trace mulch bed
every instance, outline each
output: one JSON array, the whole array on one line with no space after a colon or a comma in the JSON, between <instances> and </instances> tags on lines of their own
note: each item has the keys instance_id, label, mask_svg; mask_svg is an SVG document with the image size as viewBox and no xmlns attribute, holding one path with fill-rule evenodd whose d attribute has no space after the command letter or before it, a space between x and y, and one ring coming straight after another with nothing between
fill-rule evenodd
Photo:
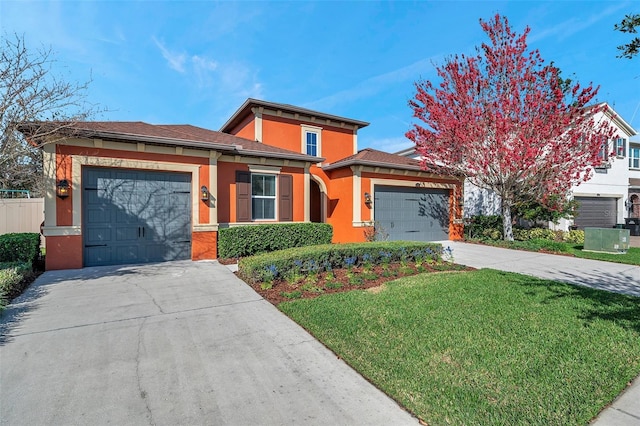
<instances>
[{"instance_id":1,"label":"mulch bed","mask_svg":"<svg viewBox=\"0 0 640 426\"><path fill-rule=\"evenodd\" d=\"M274 281L269 289L262 283L250 284L253 289L272 304L277 305L282 302L298 299L309 299L317 297L323 294L328 294L379 287L385 283L399 278L424 273L460 271L468 271L474 269L466 266L446 263L442 264L424 264L418 267L412 264L403 266L397 262L386 266L377 265L366 268L360 266L349 269L343 268L335 269L330 273L324 272L302 276L295 282L279 279Z\"/></svg>"}]
</instances>

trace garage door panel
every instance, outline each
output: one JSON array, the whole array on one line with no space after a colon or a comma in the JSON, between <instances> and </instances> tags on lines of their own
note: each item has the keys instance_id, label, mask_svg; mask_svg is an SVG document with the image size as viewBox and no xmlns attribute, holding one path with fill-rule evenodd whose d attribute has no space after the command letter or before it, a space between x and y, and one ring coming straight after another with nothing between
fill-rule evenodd
<instances>
[{"instance_id":1,"label":"garage door panel","mask_svg":"<svg viewBox=\"0 0 640 426\"><path fill-rule=\"evenodd\" d=\"M95 266L105 265L112 264L111 248L107 247L85 247L84 253L85 257L85 263Z\"/></svg>"},{"instance_id":2,"label":"garage door panel","mask_svg":"<svg viewBox=\"0 0 640 426\"><path fill-rule=\"evenodd\" d=\"M381 186L375 186L374 190L375 194L375 219L382 228L384 232L388 234L390 240L403 240L430 241L448 239L449 212L448 208L449 190L421 188Z\"/></svg>"},{"instance_id":3,"label":"garage door panel","mask_svg":"<svg viewBox=\"0 0 640 426\"><path fill-rule=\"evenodd\" d=\"M191 174L113 169L83 168L83 232L85 244L85 265L98 265L151 262L155 261L189 259L191 255ZM172 188L177 188L187 192L176 194ZM106 247L96 247L97 243L106 244ZM179 243L179 249L174 248Z\"/></svg>"},{"instance_id":4,"label":"garage door panel","mask_svg":"<svg viewBox=\"0 0 640 426\"><path fill-rule=\"evenodd\" d=\"M115 259L121 260L125 263L131 263L144 262L144 258L139 255L140 247L136 245L125 245L121 246L115 247Z\"/></svg>"},{"instance_id":5,"label":"garage door panel","mask_svg":"<svg viewBox=\"0 0 640 426\"><path fill-rule=\"evenodd\" d=\"M140 226L117 226L115 233L116 237L116 241L137 241L140 236Z\"/></svg>"},{"instance_id":6,"label":"garage door panel","mask_svg":"<svg viewBox=\"0 0 640 426\"><path fill-rule=\"evenodd\" d=\"M617 199L610 197L574 197L579 204L576 217L574 219L575 225L582 229L586 227L602 227L609 228L615 226L617 219Z\"/></svg>"},{"instance_id":7,"label":"garage door panel","mask_svg":"<svg viewBox=\"0 0 640 426\"><path fill-rule=\"evenodd\" d=\"M107 226L96 226L90 228L86 230L85 234L85 244L101 244L106 243L111 241L112 229Z\"/></svg>"}]
</instances>

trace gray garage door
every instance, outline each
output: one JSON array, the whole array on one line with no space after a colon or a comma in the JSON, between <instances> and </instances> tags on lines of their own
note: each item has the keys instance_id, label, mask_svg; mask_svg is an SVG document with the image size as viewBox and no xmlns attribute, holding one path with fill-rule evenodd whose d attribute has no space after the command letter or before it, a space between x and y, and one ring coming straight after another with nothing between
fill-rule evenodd
<instances>
[{"instance_id":1,"label":"gray garage door","mask_svg":"<svg viewBox=\"0 0 640 426\"><path fill-rule=\"evenodd\" d=\"M574 197L579 204L574 222L581 230L587 227L598 227L611 228L616 224L617 218L617 199L604 197Z\"/></svg>"},{"instance_id":2,"label":"gray garage door","mask_svg":"<svg viewBox=\"0 0 640 426\"><path fill-rule=\"evenodd\" d=\"M157 172L100 168L83 168L83 221L84 265L89 266L152 262L187 259L191 258L191 175L182 173Z\"/></svg>"},{"instance_id":3,"label":"gray garage door","mask_svg":"<svg viewBox=\"0 0 640 426\"><path fill-rule=\"evenodd\" d=\"M375 220L382 229L384 233L388 234L389 240L424 241L448 240L449 224L449 190L386 186L375 186L374 209Z\"/></svg>"}]
</instances>

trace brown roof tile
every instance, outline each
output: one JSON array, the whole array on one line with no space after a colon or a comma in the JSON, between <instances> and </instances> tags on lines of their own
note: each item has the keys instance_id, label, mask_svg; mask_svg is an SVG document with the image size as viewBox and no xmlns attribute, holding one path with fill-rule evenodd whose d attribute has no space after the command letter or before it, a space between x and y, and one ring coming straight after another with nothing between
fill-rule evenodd
<instances>
[{"instance_id":1,"label":"brown roof tile","mask_svg":"<svg viewBox=\"0 0 640 426\"><path fill-rule=\"evenodd\" d=\"M423 168L420 161L414 159L369 148L360 151L356 154L322 167L325 170L331 170L354 165L361 165L405 170L424 171L436 174L446 175L450 176L455 175L443 167L434 165L428 165L427 168Z\"/></svg>"},{"instance_id":2,"label":"brown roof tile","mask_svg":"<svg viewBox=\"0 0 640 426\"><path fill-rule=\"evenodd\" d=\"M210 149L247 156L259 156L316 162L325 160L322 158L312 157L304 154L263 144L255 141L220 132L189 125L154 125L142 122L130 122L104 121L102 122L78 122L64 128L65 135L102 138L122 141L141 142L163 145L181 146L205 149ZM54 127L60 123L46 122L26 123L20 126L20 131L28 135L36 128L40 129L48 125Z\"/></svg>"}]
</instances>

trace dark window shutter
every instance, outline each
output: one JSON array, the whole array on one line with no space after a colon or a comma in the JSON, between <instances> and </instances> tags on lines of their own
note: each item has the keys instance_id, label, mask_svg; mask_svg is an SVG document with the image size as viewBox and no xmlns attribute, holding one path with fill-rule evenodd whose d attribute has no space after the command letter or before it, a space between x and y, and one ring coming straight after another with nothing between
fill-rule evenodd
<instances>
[{"instance_id":1,"label":"dark window shutter","mask_svg":"<svg viewBox=\"0 0 640 426\"><path fill-rule=\"evenodd\" d=\"M279 175L279 221L293 221L293 181L291 175Z\"/></svg>"},{"instance_id":2,"label":"dark window shutter","mask_svg":"<svg viewBox=\"0 0 640 426\"><path fill-rule=\"evenodd\" d=\"M251 221L251 182L250 173L245 171L236 171L236 222L246 222Z\"/></svg>"}]
</instances>

